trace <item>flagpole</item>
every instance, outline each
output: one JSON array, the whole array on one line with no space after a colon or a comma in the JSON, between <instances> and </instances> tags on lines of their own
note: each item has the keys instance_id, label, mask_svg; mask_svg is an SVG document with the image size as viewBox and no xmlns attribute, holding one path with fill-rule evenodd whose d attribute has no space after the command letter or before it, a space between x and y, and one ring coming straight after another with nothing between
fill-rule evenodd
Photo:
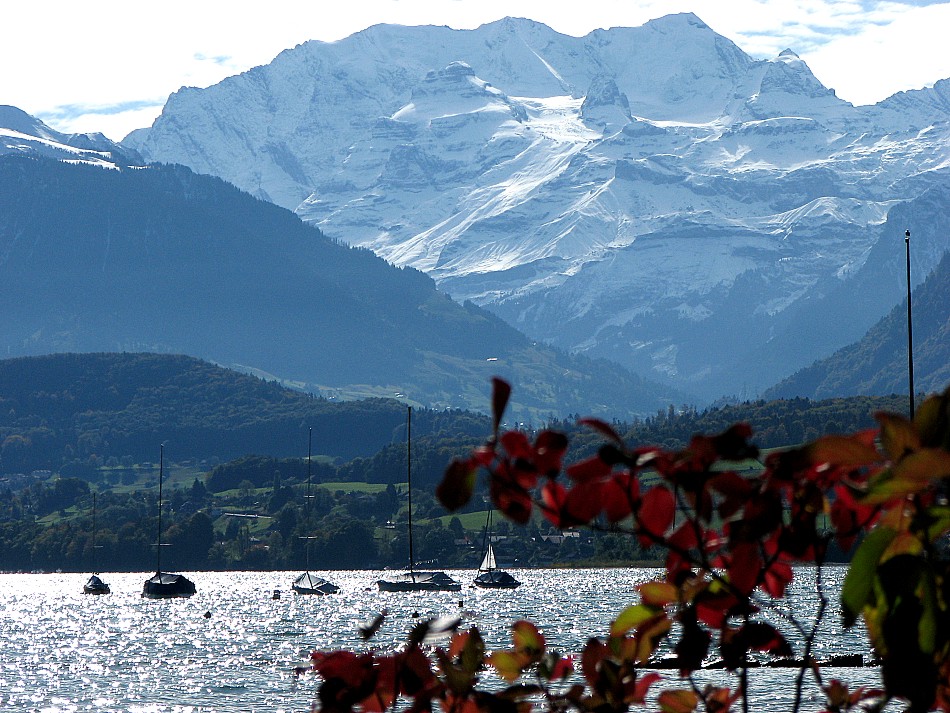
<instances>
[{"instance_id":1,"label":"flagpole","mask_svg":"<svg viewBox=\"0 0 950 713\"><path fill-rule=\"evenodd\" d=\"M907 324L908 346L908 368L909 390L909 407L910 417L913 418L915 413L915 396L914 377L913 354L911 287L910 246L910 230L905 230L906 273L907 291Z\"/></svg>"}]
</instances>

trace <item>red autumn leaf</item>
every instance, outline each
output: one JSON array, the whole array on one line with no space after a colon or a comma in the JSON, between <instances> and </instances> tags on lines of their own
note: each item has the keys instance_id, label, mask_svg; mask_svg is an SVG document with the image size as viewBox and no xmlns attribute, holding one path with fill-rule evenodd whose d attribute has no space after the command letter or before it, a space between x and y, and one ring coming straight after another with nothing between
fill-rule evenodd
<instances>
[{"instance_id":1,"label":"red autumn leaf","mask_svg":"<svg viewBox=\"0 0 950 713\"><path fill-rule=\"evenodd\" d=\"M472 459L477 466L488 468L490 466L495 457L495 453L494 446L486 444L475 448L472 452Z\"/></svg>"},{"instance_id":2,"label":"red autumn leaf","mask_svg":"<svg viewBox=\"0 0 950 713\"><path fill-rule=\"evenodd\" d=\"M788 585L793 580L793 570L787 563L775 561L768 569L765 573L764 580L762 586L765 592L774 598L780 598L784 596Z\"/></svg>"},{"instance_id":3,"label":"red autumn leaf","mask_svg":"<svg viewBox=\"0 0 950 713\"><path fill-rule=\"evenodd\" d=\"M472 634L471 630L457 632L453 635L448 652L448 656L451 658L456 658L462 653L467 645Z\"/></svg>"},{"instance_id":4,"label":"red autumn leaf","mask_svg":"<svg viewBox=\"0 0 950 713\"><path fill-rule=\"evenodd\" d=\"M712 476L708 481L708 487L724 496L741 498L746 497L752 492L752 484L744 478L733 471L725 471Z\"/></svg>"},{"instance_id":5,"label":"red autumn leaf","mask_svg":"<svg viewBox=\"0 0 950 713\"><path fill-rule=\"evenodd\" d=\"M785 637L771 625L763 622L749 622L741 628L740 635L746 641L748 649L770 653L775 655L788 657L793 655L792 649Z\"/></svg>"},{"instance_id":6,"label":"red autumn leaf","mask_svg":"<svg viewBox=\"0 0 950 713\"><path fill-rule=\"evenodd\" d=\"M750 425L746 423L738 423L733 425L724 432L713 437L712 442L716 453L722 460L737 461L758 457L758 449L748 442L752 435L752 430Z\"/></svg>"},{"instance_id":7,"label":"red autumn leaf","mask_svg":"<svg viewBox=\"0 0 950 713\"><path fill-rule=\"evenodd\" d=\"M496 436L511 393L511 386L505 381L495 376L492 380L492 403L493 425L493 432Z\"/></svg>"},{"instance_id":8,"label":"red autumn leaf","mask_svg":"<svg viewBox=\"0 0 950 713\"><path fill-rule=\"evenodd\" d=\"M699 542L697 535L697 529L698 525L690 521L686 521L669 537L669 544L677 549L685 551L693 548L697 546ZM704 534L701 528L699 534L700 536Z\"/></svg>"},{"instance_id":9,"label":"red autumn leaf","mask_svg":"<svg viewBox=\"0 0 950 713\"><path fill-rule=\"evenodd\" d=\"M733 545L732 556L728 571L730 583L739 594L746 596L750 595L757 583L763 563L757 543L740 542Z\"/></svg>"},{"instance_id":10,"label":"red autumn leaf","mask_svg":"<svg viewBox=\"0 0 950 713\"><path fill-rule=\"evenodd\" d=\"M622 446L622 439L610 425L600 419L592 418L583 418L578 421L579 424L584 425L598 432L606 438L619 446Z\"/></svg>"},{"instance_id":11,"label":"red autumn leaf","mask_svg":"<svg viewBox=\"0 0 950 713\"><path fill-rule=\"evenodd\" d=\"M368 654L359 655L346 651L335 651L330 653L318 652L311 653L312 666L325 680L338 679L344 682L347 686L354 687L360 685L373 668L373 657Z\"/></svg>"},{"instance_id":12,"label":"red autumn leaf","mask_svg":"<svg viewBox=\"0 0 950 713\"><path fill-rule=\"evenodd\" d=\"M475 464L470 460L453 459L445 472L442 480L436 488L436 494L439 501L451 513L467 504L473 493L477 472Z\"/></svg>"},{"instance_id":13,"label":"red autumn leaf","mask_svg":"<svg viewBox=\"0 0 950 713\"><path fill-rule=\"evenodd\" d=\"M576 485L568 492L562 513L562 522L570 523L562 526L574 526L588 524L598 515L602 508L602 488L599 482Z\"/></svg>"},{"instance_id":14,"label":"red autumn leaf","mask_svg":"<svg viewBox=\"0 0 950 713\"><path fill-rule=\"evenodd\" d=\"M609 656L607 647L603 642L596 638L590 638L587 642L583 650L581 660L581 670L590 687L594 687L599 677L599 663Z\"/></svg>"},{"instance_id":15,"label":"red autumn leaf","mask_svg":"<svg viewBox=\"0 0 950 713\"><path fill-rule=\"evenodd\" d=\"M533 461L538 472L549 477L555 477L561 470L563 457L568 447L568 440L565 434L550 430L544 430L537 437L533 449L534 453Z\"/></svg>"},{"instance_id":16,"label":"red autumn leaf","mask_svg":"<svg viewBox=\"0 0 950 713\"><path fill-rule=\"evenodd\" d=\"M542 514L556 527L565 527L562 523L564 519L564 507L567 497L567 490L559 483L555 481L548 481L541 487L542 507Z\"/></svg>"},{"instance_id":17,"label":"red autumn leaf","mask_svg":"<svg viewBox=\"0 0 950 713\"><path fill-rule=\"evenodd\" d=\"M662 678L658 673L652 672L644 674L642 673L637 678L632 694L627 702L641 705L645 702L646 696L651 685Z\"/></svg>"},{"instance_id":18,"label":"red autumn leaf","mask_svg":"<svg viewBox=\"0 0 950 713\"><path fill-rule=\"evenodd\" d=\"M658 648L671 629L672 623L665 611L661 611L638 626L634 638L636 643L635 656L635 662L645 666Z\"/></svg>"},{"instance_id":19,"label":"red autumn leaf","mask_svg":"<svg viewBox=\"0 0 950 713\"><path fill-rule=\"evenodd\" d=\"M572 481L579 483L603 479L610 475L611 470L611 466L606 463L598 456L594 456L577 462L571 465L566 468L566 473Z\"/></svg>"},{"instance_id":20,"label":"red autumn leaf","mask_svg":"<svg viewBox=\"0 0 950 713\"><path fill-rule=\"evenodd\" d=\"M609 522L615 523L627 518L639 504L639 482L629 471L622 471L613 474L603 485L601 497L604 511Z\"/></svg>"},{"instance_id":21,"label":"red autumn leaf","mask_svg":"<svg viewBox=\"0 0 950 713\"><path fill-rule=\"evenodd\" d=\"M567 656L563 657L559 657L550 672L550 680L555 681L569 678L574 673L573 656Z\"/></svg>"},{"instance_id":22,"label":"red autumn leaf","mask_svg":"<svg viewBox=\"0 0 950 713\"><path fill-rule=\"evenodd\" d=\"M720 601L703 601L696 604L697 618L710 627L716 629L720 629L725 623L728 606L723 606L724 603ZM733 603L736 600L732 599L729 603Z\"/></svg>"},{"instance_id":23,"label":"red autumn leaf","mask_svg":"<svg viewBox=\"0 0 950 713\"><path fill-rule=\"evenodd\" d=\"M675 501L673 493L664 487L657 486L652 488L643 496L637 516L641 527L654 536L661 537L672 524L675 513Z\"/></svg>"},{"instance_id":24,"label":"red autumn leaf","mask_svg":"<svg viewBox=\"0 0 950 713\"><path fill-rule=\"evenodd\" d=\"M500 436L499 441L508 455L512 459L523 459L529 461L533 458L534 451L526 435L519 431L507 431Z\"/></svg>"},{"instance_id":25,"label":"red autumn leaf","mask_svg":"<svg viewBox=\"0 0 950 713\"><path fill-rule=\"evenodd\" d=\"M533 503L528 492L510 481L500 477L492 477L489 484L491 498L496 507L509 519L520 524L526 524L530 519Z\"/></svg>"}]
</instances>

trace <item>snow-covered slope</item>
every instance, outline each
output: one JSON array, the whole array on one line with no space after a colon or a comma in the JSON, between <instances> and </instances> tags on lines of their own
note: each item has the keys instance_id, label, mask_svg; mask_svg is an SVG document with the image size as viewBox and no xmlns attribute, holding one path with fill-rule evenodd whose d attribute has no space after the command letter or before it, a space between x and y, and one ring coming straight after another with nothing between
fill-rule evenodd
<instances>
[{"instance_id":1,"label":"snow-covered slope","mask_svg":"<svg viewBox=\"0 0 950 713\"><path fill-rule=\"evenodd\" d=\"M13 106L0 105L0 154L19 154L41 156L69 162L85 163L107 167L142 164L142 159L135 151L120 146L99 133L65 134L54 130L38 119Z\"/></svg>"},{"instance_id":2,"label":"snow-covered slope","mask_svg":"<svg viewBox=\"0 0 950 713\"><path fill-rule=\"evenodd\" d=\"M173 95L152 128L135 132L124 141L150 160L187 164L289 208L333 237L372 249L389 261L425 270L452 296L488 307L531 336L567 349L605 356L708 397L752 393L858 336L881 315L878 298L828 335L802 333L799 348L782 352L736 379L736 367L778 334L806 322L806 312L865 266L892 206L948 181L950 158L950 90L944 81L928 91L901 93L875 107L854 107L823 86L789 49L772 60L754 60L691 13L662 18L640 27L596 31L582 38L564 36L539 23L509 18L467 32L440 27L376 26L336 43L309 42L281 53L273 62L204 90L184 89ZM920 248L916 275L924 276L947 246L947 237L932 236Z\"/></svg>"}]
</instances>

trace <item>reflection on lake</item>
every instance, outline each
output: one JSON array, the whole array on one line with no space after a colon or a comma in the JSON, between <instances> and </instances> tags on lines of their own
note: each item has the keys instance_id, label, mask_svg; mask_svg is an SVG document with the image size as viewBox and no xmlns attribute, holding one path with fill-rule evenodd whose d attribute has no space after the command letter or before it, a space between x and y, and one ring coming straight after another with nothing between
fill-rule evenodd
<instances>
[{"instance_id":1,"label":"reflection on lake","mask_svg":"<svg viewBox=\"0 0 950 713\"><path fill-rule=\"evenodd\" d=\"M489 649L510 646L509 623L524 617L540 625L550 647L578 654L591 633L603 636L611 619L634 600L633 586L658 574L660 570L630 569L513 570L524 585L513 591L493 591L468 587L476 572L452 570L448 573L465 584L461 593L379 593L374 583L383 573L371 571L319 572L340 587L340 594L325 597L292 595L289 585L298 572L184 573L197 584L198 594L186 600L146 600L139 597L147 573L102 574L113 590L111 595L89 596L81 592L88 574L0 574L0 709L16 711L133 711L137 713L262 711L281 713L310 711L317 685L311 676L294 679L293 667L304 664L311 649L366 648L357 628L386 607L390 615L371 645L384 649L398 645L419 617L453 615L480 628ZM831 606L816 646L816 657L869 652L862 627L844 632L837 613L837 595L846 570L829 567L824 576ZM790 710L792 676L786 669L752 669L753 711ZM792 594L770 618L795 644L802 639L782 618L783 613L798 616L808 624L818 603L810 592L812 570L798 570ZM857 684L878 684L878 668L829 669L826 674ZM818 692L810 685L804 710L820 710ZM726 682L730 674L719 671L702 674L711 681ZM676 680L676 671L663 671L664 677ZM281 599L271 599L274 588L282 591Z\"/></svg>"}]
</instances>

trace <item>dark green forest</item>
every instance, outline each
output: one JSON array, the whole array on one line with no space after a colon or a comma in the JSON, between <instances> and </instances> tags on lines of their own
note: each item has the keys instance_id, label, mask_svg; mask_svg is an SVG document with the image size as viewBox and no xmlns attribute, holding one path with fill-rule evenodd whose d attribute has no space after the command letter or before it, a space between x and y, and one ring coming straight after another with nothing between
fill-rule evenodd
<instances>
[{"instance_id":1,"label":"dark green forest","mask_svg":"<svg viewBox=\"0 0 950 713\"><path fill-rule=\"evenodd\" d=\"M335 403L189 357L146 354L65 354L0 361L0 570L139 571L151 568L156 533L159 449L165 442L163 519L170 563L178 569L295 569L305 566L308 541L312 566L319 568L402 567L406 562L406 404L382 399ZM907 396L811 400L802 398L739 403L701 410L687 405L673 406L633 423L616 421L611 425L632 444L682 448L695 433L716 433L741 420L754 426L756 444L764 448L787 446L827 433L855 431L873 426L877 410L905 411ZM467 452L490 433L490 419L480 413L413 409L412 469L416 559L445 566L477 566L485 520L484 499L477 495L467 509L450 517L432 497L448 461ZM512 536L498 547L502 561L525 565L630 563L650 558L629 538L594 532L562 534L539 520L523 530L501 521L495 530ZM540 425L569 433L574 460L594 453L601 437L577 421L583 413ZM308 467L306 444L312 427L314 456ZM315 497L305 500L308 477ZM98 526L93 528L93 496Z\"/></svg>"}]
</instances>

